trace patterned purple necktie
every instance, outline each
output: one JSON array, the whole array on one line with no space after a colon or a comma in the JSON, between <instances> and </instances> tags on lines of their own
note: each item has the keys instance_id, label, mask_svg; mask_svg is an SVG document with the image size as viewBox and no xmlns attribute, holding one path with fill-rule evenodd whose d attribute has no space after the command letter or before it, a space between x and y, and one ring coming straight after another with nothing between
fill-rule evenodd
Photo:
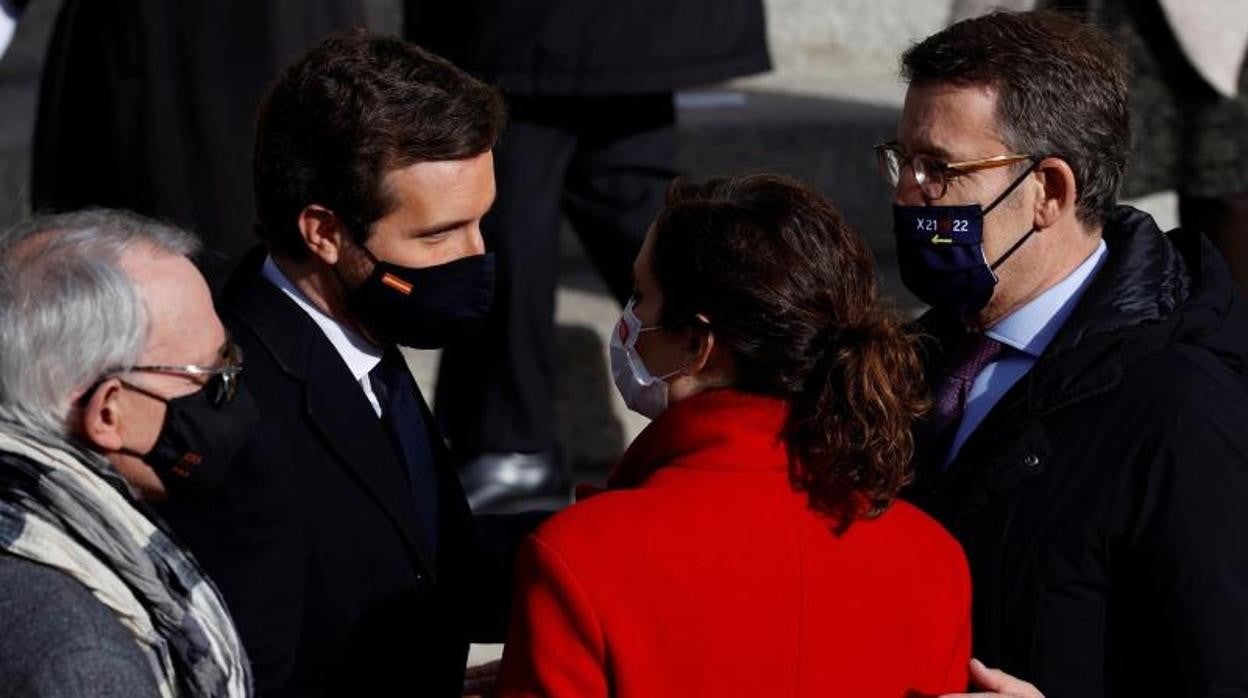
<instances>
[{"instance_id":1,"label":"patterned purple necktie","mask_svg":"<svg viewBox=\"0 0 1248 698\"><path fill-rule=\"evenodd\" d=\"M928 433L935 435L933 446L941 456L942 462L952 444L965 411L968 396L975 378L984 367L998 359L1006 348L1003 344L979 332L968 334L952 357L935 397L933 411L927 423Z\"/></svg>"}]
</instances>

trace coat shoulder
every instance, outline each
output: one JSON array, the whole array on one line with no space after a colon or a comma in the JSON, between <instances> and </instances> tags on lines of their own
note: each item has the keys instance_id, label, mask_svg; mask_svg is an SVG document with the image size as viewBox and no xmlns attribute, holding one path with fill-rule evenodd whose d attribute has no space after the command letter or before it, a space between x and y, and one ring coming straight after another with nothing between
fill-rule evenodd
<instances>
[{"instance_id":1,"label":"coat shoulder","mask_svg":"<svg viewBox=\"0 0 1248 698\"><path fill-rule=\"evenodd\" d=\"M0 619L6 630L0 637L0 674L6 677L7 688L19 693L56 696L86 695L115 696L156 696L157 690L153 674L139 647L115 614L91 594L87 587L61 571L17 557L0 554L0 589L5 590L0 605Z\"/></svg>"}]
</instances>

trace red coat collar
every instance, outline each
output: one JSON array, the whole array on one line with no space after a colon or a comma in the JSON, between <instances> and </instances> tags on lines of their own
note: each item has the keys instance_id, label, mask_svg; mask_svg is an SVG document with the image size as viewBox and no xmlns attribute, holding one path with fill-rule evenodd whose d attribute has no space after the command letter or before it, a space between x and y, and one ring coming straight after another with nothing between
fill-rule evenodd
<instances>
[{"instance_id":1,"label":"red coat collar","mask_svg":"<svg viewBox=\"0 0 1248 698\"><path fill-rule=\"evenodd\" d=\"M656 471L665 467L688 467L700 469L737 471L786 470L789 458L780 434L789 410L786 403L778 399L748 394L729 389L718 389L701 393L673 404L637 437L608 477L608 489L637 487Z\"/></svg>"}]
</instances>

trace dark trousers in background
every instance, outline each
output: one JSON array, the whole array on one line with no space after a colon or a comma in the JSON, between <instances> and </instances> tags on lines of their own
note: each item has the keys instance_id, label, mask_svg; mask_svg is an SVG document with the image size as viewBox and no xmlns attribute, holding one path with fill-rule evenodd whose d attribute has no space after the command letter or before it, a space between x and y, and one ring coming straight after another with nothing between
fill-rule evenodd
<instances>
[{"instance_id":1,"label":"dark trousers in background","mask_svg":"<svg viewBox=\"0 0 1248 698\"><path fill-rule=\"evenodd\" d=\"M436 395L437 415L456 453L463 458L486 452L549 452L556 448L554 326L561 215L566 215L590 259L618 301L625 302L632 289L631 267L649 226L662 203L665 187L675 175L676 133L671 93L620 97L509 97L510 124L495 151L498 198L483 226L487 247L497 253L498 271L493 310L483 335L464 345L448 348L443 355Z\"/></svg>"}]
</instances>

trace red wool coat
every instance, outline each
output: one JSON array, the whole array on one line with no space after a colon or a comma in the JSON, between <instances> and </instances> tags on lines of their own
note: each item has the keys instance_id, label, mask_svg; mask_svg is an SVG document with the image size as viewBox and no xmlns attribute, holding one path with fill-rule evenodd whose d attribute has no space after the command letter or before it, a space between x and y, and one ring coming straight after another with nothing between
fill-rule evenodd
<instances>
[{"instance_id":1,"label":"red wool coat","mask_svg":"<svg viewBox=\"0 0 1248 698\"><path fill-rule=\"evenodd\" d=\"M612 479L637 485L608 491L557 514L525 543L518 564L517 601L499 683L501 696L619 697L692 696L804 696L903 697L966 689L970 639L970 582L961 548L936 522L900 501L879 518L856 523L839 537L788 483L785 447L776 439L786 413L782 402L720 389L676 403L636 439Z\"/></svg>"}]
</instances>

